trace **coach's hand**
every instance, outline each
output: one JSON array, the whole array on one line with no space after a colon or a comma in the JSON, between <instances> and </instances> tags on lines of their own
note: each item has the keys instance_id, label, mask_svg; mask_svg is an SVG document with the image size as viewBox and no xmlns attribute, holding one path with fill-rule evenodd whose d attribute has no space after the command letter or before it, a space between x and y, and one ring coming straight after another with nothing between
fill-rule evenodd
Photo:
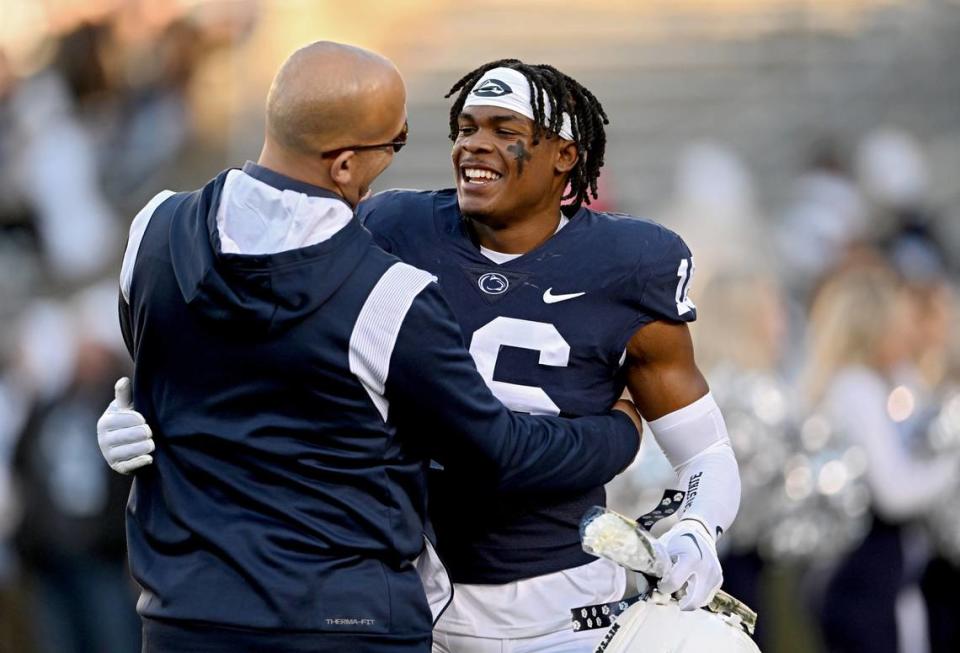
<instances>
[{"instance_id":1,"label":"coach's hand","mask_svg":"<svg viewBox=\"0 0 960 653\"><path fill-rule=\"evenodd\" d=\"M708 604L722 584L723 578L722 569L718 559L715 542L701 522L691 519L682 519L661 536L672 562L671 570L660 580L658 588L664 594L673 594L684 588L678 599L681 610L694 610Z\"/></svg>"},{"instance_id":2,"label":"coach's hand","mask_svg":"<svg viewBox=\"0 0 960 653\"><path fill-rule=\"evenodd\" d=\"M115 398L97 422L97 439L103 456L111 468L120 473L127 474L141 467L151 464L153 460L151 454L155 448L150 428L141 414L132 408L130 378L124 377L115 382Z\"/></svg>"}]
</instances>

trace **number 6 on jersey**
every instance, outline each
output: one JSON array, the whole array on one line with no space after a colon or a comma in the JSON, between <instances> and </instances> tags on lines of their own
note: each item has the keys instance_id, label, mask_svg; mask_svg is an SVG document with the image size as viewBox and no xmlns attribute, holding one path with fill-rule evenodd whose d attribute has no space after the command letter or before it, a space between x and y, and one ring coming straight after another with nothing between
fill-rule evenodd
<instances>
[{"instance_id":1,"label":"number 6 on jersey","mask_svg":"<svg viewBox=\"0 0 960 653\"><path fill-rule=\"evenodd\" d=\"M510 346L539 351L539 364L556 367L565 367L569 364L570 346L552 324L500 316L475 331L469 349L480 373L496 397L512 410L535 414L560 415L560 409L542 388L494 380L494 371L501 346Z\"/></svg>"}]
</instances>

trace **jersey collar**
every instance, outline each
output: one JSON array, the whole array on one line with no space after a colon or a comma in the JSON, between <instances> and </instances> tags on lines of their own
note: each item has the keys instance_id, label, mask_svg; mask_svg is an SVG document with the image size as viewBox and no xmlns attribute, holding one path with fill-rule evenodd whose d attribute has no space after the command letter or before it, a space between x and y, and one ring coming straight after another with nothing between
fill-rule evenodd
<instances>
[{"instance_id":1,"label":"jersey collar","mask_svg":"<svg viewBox=\"0 0 960 653\"><path fill-rule=\"evenodd\" d=\"M584 217L588 210L582 206L574 215L569 217L566 224L545 241L533 249L517 257L502 263L498 263L485 256L471 238L467 221L460 212L455 194L452 199L453 214L457 219L457 225L451 225L452 229L440 229L446 232L456 246L468 254L470 258L487 266L509 268L513 267L522 268L527 261L536 260L541 252L546 249L557 247L572 236L585 221ZM441 215L446 212L440 210Z\"/></svg>"}]
</instances>

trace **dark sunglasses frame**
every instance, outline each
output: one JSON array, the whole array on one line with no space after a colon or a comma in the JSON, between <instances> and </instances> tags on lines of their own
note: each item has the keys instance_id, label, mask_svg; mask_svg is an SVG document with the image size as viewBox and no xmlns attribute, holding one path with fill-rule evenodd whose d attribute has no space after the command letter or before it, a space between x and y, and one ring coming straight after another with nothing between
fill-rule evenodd
<instances>
[{"instance_id":1,"label":"dark sunglasses frame","mask_svg":"<svg viewBox=\"0 0 960 653\"><path fill-rule=\"evenodd\" d=\"M394 153L398 153L407 143L408 129L408 124L405 122L400 134L392 142L370 145L354 145L337 148L320 153L321 158L333 158L346 151L359 151L379 149L390 147L393 148Z\"/></svg>"}]
</instances>

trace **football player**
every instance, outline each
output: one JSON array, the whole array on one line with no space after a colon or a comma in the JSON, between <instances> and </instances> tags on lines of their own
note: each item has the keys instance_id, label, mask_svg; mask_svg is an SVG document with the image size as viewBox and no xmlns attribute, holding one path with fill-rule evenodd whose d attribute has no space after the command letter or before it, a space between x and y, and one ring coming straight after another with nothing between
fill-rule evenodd
<instances>
[{"instance_id":1,"label":"football player","mask_svg":"<svg viewBox=\"0 0 960 653\"><path fill-rule=\"evenodd\" d=\"M593 196L604 155L606 117L598 100L575 80L551 67L506 60L489 63L464 76L449 92L456 96L449 116L456 189L428 192L386 191L361 204L358 212L381 246L410 263L434 273L453 308L475 361L494 393L512 410L544 414L583 415L601 413L627 388L688 491L679 522L663 537L676 564L659 589L670 594L687 585L681 606L691 610L707 603L722 581L714 540L731 524L739 504L739 476L722 417L695 363L687 325L697 314L688 294L694 267L690 251L678 236L655 223L626 216L597 213L583 206ZM439 552L456 585L453 600L434 628L435 651L485 651L511 639L515 651L591 651L603 631L574 632L569 625L571 608L618 600L625 590L625 571L608 561L593 559L580 549L579 521L591 506L604 504L603 487L574 495L544 496L506 503L495 500L485 489L434 468L429 497Z\"/></svg>"},{"instance_id":2,"label":"football player","mask_svg":"<svg viewBox=\"0 0 960 653\"><path fill-rule=\"evenodd\" d=\"M529 65L513 59L491 62L462 77L447 95L456 95L449 117L456 188L437 191L386 191L362 203L357 211L382 248L435 275L456 316L480 372L500 401L517 412L572 416L604 413L626 387L676 471L686 495L676 524L661 537L674 564L658 588L667 595L682 589L680 607L690 611L708 603L723 580L715 540L731 525L739 505L740 479L722 416L695 362L687 323L695 319L696 309L688 294L695 264L681 237L651 221L589 210L604 155L606 114L591 92L550 65ZM604 630L573 631L569 611L582 605L614 602L624 595L627 573L613 562L588 556L580 546L579 523L586 510L605 501L603 486L579 493L500 501L481 483L449 474L435 466L429 494L438 552L454 584L454 595L433 629L435 652L546 651L553 653L591 651L603 637ZM397 406L397 421L415 429L417 418Z\"/></svg>"}]
</instances>

